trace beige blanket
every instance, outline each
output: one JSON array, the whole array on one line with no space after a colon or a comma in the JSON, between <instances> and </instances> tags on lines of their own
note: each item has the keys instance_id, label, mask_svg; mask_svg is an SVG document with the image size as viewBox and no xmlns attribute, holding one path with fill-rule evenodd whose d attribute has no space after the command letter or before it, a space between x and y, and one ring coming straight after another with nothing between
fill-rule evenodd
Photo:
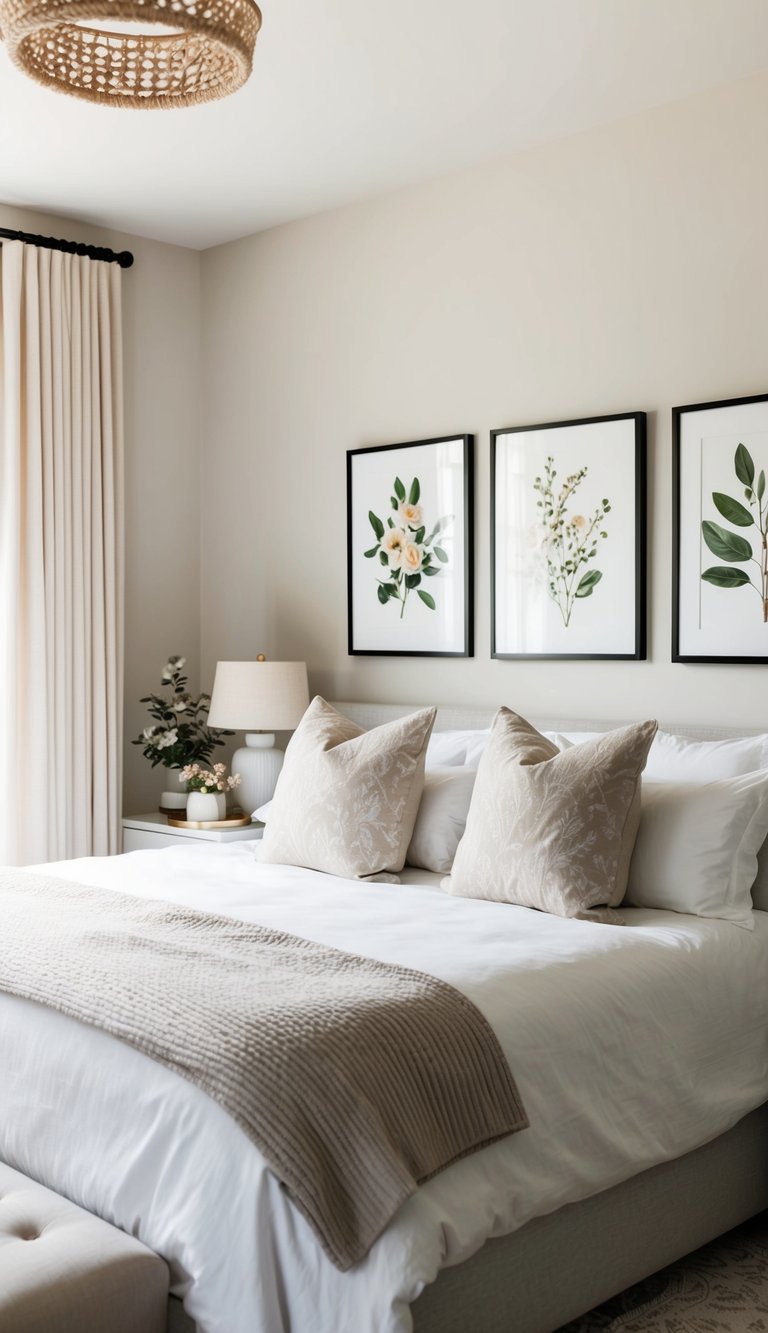
<instances>
[{"instance_id":1,"label":"beige blanket","mask_svg":"<svg viewBox=\"0 0 768 1333\"><path fill-rule=\"evenodd\" d=\"M79 885L25 871L1 871L0 876L0 989L51 1007L112 1034L196 1084L229 1112L259 1149L338 1267L345 1270L361 1259L417 1185L457 1159L528 1124L515 1084L493 1031L474 1005L451 986L415 971L366 959L237 920Z\"/></svg>"}]
</instances>

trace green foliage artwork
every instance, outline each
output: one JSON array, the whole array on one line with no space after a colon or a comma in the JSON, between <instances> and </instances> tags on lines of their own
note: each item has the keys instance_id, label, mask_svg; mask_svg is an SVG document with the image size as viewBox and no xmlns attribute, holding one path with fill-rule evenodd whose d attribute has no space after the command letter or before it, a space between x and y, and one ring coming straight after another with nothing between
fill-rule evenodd
<instances>
[{"instance_id":1,"label":"green foliage artwork","mask_svg":"<svg viewBox=\"0 0 768 1333\"><path fill-rule=\"evenodd\" d=\"M755 464L744 443L739 443L734 456L735 476L743 487L748 509L741 501L720 492L712 492L712 500L719 514L734 528L755 530L747 536L734 532L711 520L702 521L702 537L709 549L718 559L728 563L711 567L702 572L702 580L718 588L729 589L751 586L760 598L762 621L768 623L768 503L764 504L766 488L766 475L762 469L755 482ZM754 565L758 572L736 567L743 564Z\"/></svg>"},{"instance_id":2,"label":"green foliage artwork","mask_svg":"<svg viewBox=\"0 0 768 1333\"><path fill-rule=\"evenodd\" d=\"M599 543L608 537L604 522L612 507L605 497L590 517L580 514L567 515L566 508L589 471L584 467L568 475L558 487L553 456L547 456L543 477L537 475L533 484L538 496L536 503L539 514L540 541L547 565L548 593L559 609L565 629L569 627L576 602L592 595L603 576L598 568L584 568L597 556Z\"/></svg>"},{"instance_id":3,"label":"green foliage artwork","mask_svg":"<svg viewBox=\"0 0 768 1333\"><path fill-rule=\"evenodd\" d=\"M428 535L424 521L419 478L414 477L408 490L400 479L396 476L390 501L392 512L384 523L373 511L369 511L369 519L377 543L363 553L367 559L379 559L380 566L387 571L386 577L377 580L377 597L382 606L397 602L400 607L399 619L403 617L410 592L415 591L423 603L431 610L436 610L435 597L422 586L423 580L437 577L450 558L439 540L453 517L447 516L437 520Z\"/></svg>"}]
</instances>

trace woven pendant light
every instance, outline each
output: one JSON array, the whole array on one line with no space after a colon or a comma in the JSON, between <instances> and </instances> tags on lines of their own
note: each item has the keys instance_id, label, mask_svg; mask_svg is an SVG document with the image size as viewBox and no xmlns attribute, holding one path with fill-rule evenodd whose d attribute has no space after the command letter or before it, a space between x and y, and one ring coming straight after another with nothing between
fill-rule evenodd
<instances>
[{"instance_id":1,"label":"woven pendant light","mask_svg":"<svg viewBox=\"0 0 768 1333\"><path fill-rule=\"evenodd\" d=\"M261 12L253 0L0 0L0 28L12 61L28 75L44 85L102 105L136 108L182 107L220 98L238 89L250 75L256 38L261 25ZM134 31L101 31L88 23L142 25ZM151 26L161 24L167 32L154 36Z\"/></svg>"}]
</instances>

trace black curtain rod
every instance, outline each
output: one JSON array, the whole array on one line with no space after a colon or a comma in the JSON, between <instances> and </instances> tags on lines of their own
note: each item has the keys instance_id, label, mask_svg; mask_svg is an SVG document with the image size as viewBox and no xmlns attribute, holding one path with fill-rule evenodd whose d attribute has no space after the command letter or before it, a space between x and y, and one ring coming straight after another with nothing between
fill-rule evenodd
<instances>
[{"instance_id":1,"label":"black curtain rod","mask_svg":"<svg viewBox=\"0 0 768 1333\"><path fill-rule=\"evenodd\" d=\"M0 238L15 240L40 247L78 255L105 262L115 262L122 268L127 269L133 265L134 255L128 251L117 253L108 248L94 246L62 239L53 238L0 227Z\"/></svg>"}]
</instances>

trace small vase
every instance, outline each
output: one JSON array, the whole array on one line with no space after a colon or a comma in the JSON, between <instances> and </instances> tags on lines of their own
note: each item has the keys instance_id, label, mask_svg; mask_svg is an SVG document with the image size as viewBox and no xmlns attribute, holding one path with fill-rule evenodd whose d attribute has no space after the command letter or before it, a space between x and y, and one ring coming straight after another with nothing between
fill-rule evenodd
<instances>
[{"instance_id":1,"label":"small vase","mask_svg":"<svg viewBox=\"0 0 768 1333\"><path fill-rule=\"evenodd\" d=\"M226 793L204 793L197 791L192 791L187 794L186 805L186 819L191 822L215 822L226 818Z\"/></svg>"},{"instance_id":2,"label":"small vase","mask_svg":"<svg viewBox=\"0 0 768 1333\"><path fill-rule=\"evenodd\" d=\"M185 813L188 792L180 788L176 790L167 790L160 793L159 808L160 813L175 818L183 818Z\"/></svg>"}]
</instances>

